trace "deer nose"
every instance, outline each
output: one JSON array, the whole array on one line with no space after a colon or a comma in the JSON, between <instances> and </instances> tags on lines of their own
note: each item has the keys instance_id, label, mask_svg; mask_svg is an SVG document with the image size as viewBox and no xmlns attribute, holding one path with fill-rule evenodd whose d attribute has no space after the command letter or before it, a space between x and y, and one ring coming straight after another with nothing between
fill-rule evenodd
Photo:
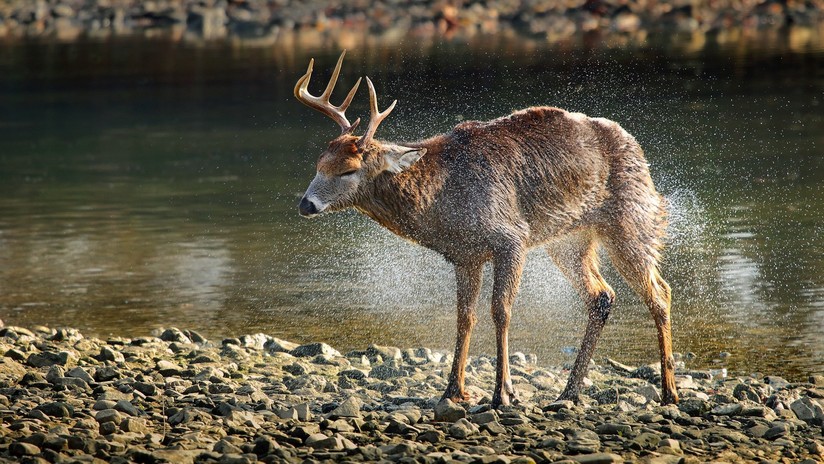
<instances>
[{"instance_id":1,"label":"deer nose","mask_svg":"<svg viewBox=\"0 0 824 464\"><path fill-rule=\"evenodd\" d=\"M318 210L314 203L309 200L305 197L303 197L299 205L299 211L301 215L306 217L318 214Z\"/></svg>"}]
</instances>

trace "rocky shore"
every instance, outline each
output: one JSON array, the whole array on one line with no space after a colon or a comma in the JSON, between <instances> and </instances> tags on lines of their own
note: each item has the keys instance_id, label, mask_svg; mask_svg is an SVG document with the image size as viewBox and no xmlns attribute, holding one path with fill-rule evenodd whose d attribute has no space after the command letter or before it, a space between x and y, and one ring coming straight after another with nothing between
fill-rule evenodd
<instances>
[{"instance_id":1,"label":"rocky shore","mask_svg":"<svg viewBox=\"0 0 824 464\"><path fill-rule=\"evenodd\" d=\"M145 337L90 339L73 329L0 327L0 462L241 463L374 461L416 463L647 462L651 463L728 462L822 462L824 458L824 376L811 376L808 382L789 382L776 376L714 378L711 372L681 370L678 380L682 401L676 406L659 405L658 374L653 366L629 367L614 361L592 368L581 404L554 401L566 381L564 370L537 365L533 355L512 354L514 384L521 402L496 411L487 406L494 381L494 359L482 356L470 359L467 382L474 401L468 405L437 401L446 383L451 356L424 348L409 349L375 346L343 354L322 342L299 345L259 333L211 342L194 332L170 328Z\"/></svg>"},{"instance_id":2,"label":"rocky shore","mask_svg":"<svg viewBox=\"0 0 824 464\"><path fill-rule=\"evenodd\" d=\"M641 32L709 33L733 29L754 30L779 29L791 26L820 30L824 19L824 0L788 1L758 0L723 0L717 1L673 0L628 2L621 0L572 0L552 1L530 0L381 0L375 1L323 0L0 0L0 38L53 37L61 40L128 35L166 36L199 40L212 40L230 38L273 43L295 32L338 32L411 37L448 36L470 37L476 34L514 33L527 36L559 40L581 33L630 34Z\"/></svg>"}]
</instances>

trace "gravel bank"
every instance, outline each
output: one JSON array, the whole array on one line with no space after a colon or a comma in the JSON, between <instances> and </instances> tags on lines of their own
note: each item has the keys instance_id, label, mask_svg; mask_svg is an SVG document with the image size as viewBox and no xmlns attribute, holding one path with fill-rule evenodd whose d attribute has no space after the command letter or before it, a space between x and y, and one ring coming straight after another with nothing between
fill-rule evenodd
<instances>
[{"instance_id":1,"label":"gravel bank","mask_svg":"<svg viewBox=\"0 0 824 464\"><path fill-rule=\"evenodd\" d=\"M429 350L373 346L344 354L323 343L299 345L261 334L210 342L192 331L168 329L147 337L92 339L73 329L3 327L0 336L0 462L225 463L369 461L438 463L623 462L677 463L684 462L821 462L824 457L824 376L812 376L807 383L791 383L778 377L714 378L708 371L681 372L678 379L682 401L678 406L660 406L657 373L653 366L630 367L613 361L592 368L582 404L552 403L566 382L563 370L535 365L533 356L513 354L513 381L522 401L518 405L496 411L487 406L494 381L494 359L474 356L469 363L467 383L476 400L472 405L438 404L452 357Z\"/></svg>"},{"instance_id":2,"label":"gravel bank","mask_svg":"<svg viewBox=\"0 0 824 464\"><path fill-rule=\"evenodd\" d=\"M173 37L210 40L228 38L275 41L294 31L338 31L423 37L436 35L463 36L509 32L557 40L581 33L636 33L642 31L701 33L732 29L761 30L797 26L820 29L824 18L824 0L789 1L739 0L698 1L692 0L673 0L628 2L621 0L567 0L563 1L517 0L389 0L369 1L335 0L248 0L242 1L202 0L0 0L0 37L55 37L62 40L73 40L85 36L100 37L141 34L155 36L164 31Z\"/></svg>"}]
</instances>

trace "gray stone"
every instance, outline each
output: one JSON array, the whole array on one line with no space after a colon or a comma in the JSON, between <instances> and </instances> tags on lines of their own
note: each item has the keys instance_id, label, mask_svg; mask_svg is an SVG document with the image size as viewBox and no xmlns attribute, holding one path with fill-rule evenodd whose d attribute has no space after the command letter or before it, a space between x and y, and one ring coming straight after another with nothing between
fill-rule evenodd
<instances>
[{"instance_id":1,"label":"gray stone","mask_svg":"<svg viewBox=\"0 0 824 464\"><path fill-rule=\"evenodd\" d=\"M478 426L472 423L465 418L458 419L454 424L448 427L448 432L451 436L459 439L463 439L469 436L473 435L479 431Z\"/></svg>"},{"instance_id":2,"label":"gray stone","mask_svg":"<svg viewBox=\"0 0 824 464\"><path fill-rule=\"evenodd\" d=\"M448 399L444 399L437 404L434 409L434 420L438 422L453 422L466 417L466 410L462 407L454 403Z\"/></svg>"},{"instance_id":3,"label":"gray stone","mask_svg":"<svg viewBox=\"0 0 824 464\"><path fill-rule=\"evenodd\" d=\"M309 388L316 392L320 392L324 391L328 383L327 379L325 377L318 375L304 375L290 379L289 379L284 382L286 386L290 391L294 392L298 390Z\"/></svg>"},{"instance_id":4,"label":"gray stone","mask_svg":"<svg viewBox=\"0 0 824 464\"><path fill-rule=\"evenodd\" d=\"M729 403L727 404L722 404L715 407L709 413L716 415L728 416L737 415L743 411L743 405L739 403Z\"/></svg>"},{"instance_id":5,"label":"gray stone","mask_svg":"<svg viewBox=\"0 0 824 464\"><path fill-rule=\"evenodd\" d=\"M506 428L498 421L494 421L486 424L482 425L482 428L488 432L493 435L499 435L507 432Z\"/></svg>"},{"instance_id":6,"label":"gray stone","mask_svg":"<svg viewBox=\"0 0 824 464\"><path fill-rule=\"evenodd\" d=\"M15 361L21 362L27 360L27 355L23 352L19 350L11 348L5 352L4 357L7 357Z\"/></svg>"},{"instance_id":7,"label":"gray stone","mask_svg":"<svg viewBox=\"0 0 824 464\"><path fill-rule=\"evenodd\" d=\"M568 450L575 453L580 453L584 454L589 453L596 453L600 450L601 444L599 437L595 432L584 429L572 431L571 437L567 441L566 445Z\"/></svg>"},{"instance_id":8,"label":"gray stone","mask_svg":"<svg viewBox=\"0 0 824 464\"><path fill-rule=\"evenodd\" d=\"M541 390L548 391L555 390L559 388L559 384L558 380L548 376L542 375L540 376L536 376L529 379L530 384L534 386L536 389Z\"/></svg>"},{"instance_id":9,"label":"gray stone","mask_svg":"<svg viewBox=\"0 0 824 464\"><path fill-rule=\"evenodd\" d=\"M153 396L157 394L158 390L154 384L146 382L136 382L132 384L134 389L138 391L142 394L146 396Z\"/></svg>"},{"instance_id":10,"label":"gray stone","mask_svg":"<svg viewBox=\"0 0 824 464\"><path fill-rule=\"evenodd\" d=\"M77 366L73 368L66 372L66 376L69 377L78 378L90 384L95 382L94 378L82 367Z\"/></svg>"},{"instance_id":11,"label":"gray stone","mask_svg":"<svg viewBox=\"0 0 824 464\"><path fill-rule=\"evenodd\" d=\"M203 419L203 422L208 423L212 420L210 415L193 408L186 407L177 412L169 417L168 422L171 426L182 424L187 424L195 420Z\"/></svg>"},{"instance_id":12,"label":"gray stone","mask_svg":"<svg viewBox=\"0 0 824 464\"><path fill-rule=\"evenodd\" d=\"M37 446L33 444L22 442L14 442L9 445L8 450L11 455L19 457L26 456L32 456L37 455L41 453L41 449Z\"/></svg>"},{"instance_id":13,"label":"gray stone","mask_svg":"<svg viewBox=\"0 0 824 464\"><path fill-rule=\"evenodd\" d=\"M599 435L618 435L625 436L629 435L632 431L632 427L626 424L608 423L598 425L595 430Z\"/></svg>"},{"instance_id":14,"label":"gray stone","mask_svg":"<svg viewBox=\"0 0 824 464\"><path fill-rule=\"evenodd\" d=\"M57 365L52 365L49 369L45 377L46 381L47 381L53 384L57 383L59 379L62 379L65 375L65 370L61 366Z\"/></svg>"},{"instance_id":15,"label":"gray stone","mask_svg":"<svg viewBox=\"0 0 824 464\"><path fill-rule=\"evenodd\" d=\"M77 359L73 354L66 351L57 352L45 351L44 352L32 354L27 358L26 363L30 366L39 368L40 367L48 367L54 365L66 366L75 364Z\"/></svg>"},{"instance_id":16,"label":"gray stone","mask_svg":"<svg viewBox=\"0 0 824 464\"><path fill-rule=\"evenodd\" d=\"M122 416L117 410L113 409L107 409L99 411L95 416L95 420L99 423L112 422L119 424L122 420Z\"/></svg>"},{"instance_id":17,"label":"gray stone","mask_svg":"<svg viewBox=\"0 0 824 464\"><path fill-rule=\"evenodd\" d=\"M170 361L166 360L159 360L156 364L156 369L159 373L165 377L175 376L179 376L182 372L182 368L178 365Z\"/></svg>"},{"instance_id":18,"label":"gray stone","mask_svg":"<svg viewBox=\"0 0 824 464\"><path fill-rule=\"evenodd\" d=\"M263 333L255 333L257 334L245 335L241 336L239 339L241 346L252 349L257 350L263 350L267 341L271 338Z\"/></svg>"},{"instance_id":19,"label":"gray stone","mask_svg":"<svg viewBox=\"0 0 824 464\"><path fill-rule=\"evenodd\" d=\"M391 456L400 455L409 456L417 450L413 446L408 443L396 443L394 444L388 444L379 446L380 451L385 455Z\"/></svg>"},{"instance_id":20,"label":"gray stone","mask_svg":"<svg viewBox=\"0 0 824 464\"><path fill-rule=\"evenodd\" d=\"M713 436L729 441L733 443L738 443L747 442L748 438L743 433L733 430L718 426L714 426L709 428L704 431Z\"/></svg>"},{"instance_id":21,"label":"gray stone","mask_svg":"<svg viewBox=\"0 0 824 464\"><path fill-rule=\"evenodd\" d=\"M168 328L161 333L159 337L162 340L168 342L176 342L180 343L193 344L192 340L180 330L176 328Z\"/></svg>"},{"instance_id":22,"label":"gray stone","mask_svg":"<svg viewBox=\"0 0 824 464\"><path fill-rule=\"evenodd\" d=\"M47 422L51 420L51 418L42 411L38 409L35 409L28 412L27 417L29 417L43 422Z\"/></svg>"},{"instance_id":23,"label":"gray stone","mask_svg":"<svg viewBox=\"0 0 824 464\"><path fill-rule=\"evenodd\" d=\"M359 369L348 369L340 372L339 374L340 376L355 380L361 380L367 378L367 373Z\"/></svg>"},{"instance_id":24,"label":"gray stone","mask_svg":"<svg viewBox=\"0 0 824 464\"><path fill-rule=\"evenodd\" d=\"M660 371L660 364L651 364L649 365L641 366L635 369L630 375L631 378L636 378L646 380L652 383L657 384L661 382Z\"/></svg>"},{"instance_id":25,"label":"gray stone","mask_svg":"<svg viewBox=\"0 0 824 464\"><path fill-rule=\"evenodd\" d=\"M116 402L116 403L113 409L118 410L116 411L122 412L131 416L138 416L142 414L130 401L124 400L120 400Z\"/></svg>"},{"instance_id":26,"label":"gray stone","mask_svg":"<svg viewBox=\"0 0 824 464\"><path fill-rule=\"evenodd\" d=\"M316 343L312 343L301 345L293 349L290 354L297 357L314 357L320 355L336 356L340 357L341 355L338 351L325 343L318 342Z\"/></svg>"},{"instance_id":27,"label":"gray stone","mask_svg":"<svg viewBox=\"0 0 824 464\"><path fill-rule=\"evenodd\" d=\"M405 377L409 376L409 371L402 369L394 367L389 364L381 364L373 367L370 372L370 376L377 379L384 380L400 377Z\"/></svg>"},{"instance_id":28,"label":"gray stone","mask_svg":"<svg viewBox=\"0 0 824 464\"><path fill-rule=\"evenodd\" d=\"M824 422L824 408L817 402L808 397L803 397L791 403L790 408L795 414L797 418L811 424L819 424Z\"/></svg>"},{"instance_id":29,"label":"gray stone","mask_svg":"<svg viewBox=\"0 0 824 464\"><path fill-rule=\"evenodd\" d=\"M273 353L288 353L295 349L299 346L298 344L277 338L272 337L272 338L266 340L263 347L266 352Z\"/></svg>"},{"instance_id":30,"label":"gray stone","mask_svg":"<svg viewBox=\"0 0 824 464\"><path fill-rule=\"evenodd\" d=\"M124 432L137 433L144 434L148 432L148 429L143 421L139 419L132 417L128 417L122 421L120 425L120 429Z\"/></svg>"},{"instance_id":31,"label":"gray stone","mask_svg":"<svg viewBox=\"0 0 824 464\"><path fill-rule=\"evenodd\" d=\"M789 432L789 428L787 424L782 422L774 423L774 426L770 428L764 433L763 438L769 440L775 440L782 437L786 436Z\"/></svg>"},{"instance_id":32,"label":"gray stone","mask_svg":"<svg viewBox=\"0 0 824 464\"><path fill-rule=\"evenodd\" d=\"M762 402L761 396L758 391L750 385L740 383L736 385L733 391L733 395L736 399L741 400L748 400L760 403Z\"/></svg>"},{"instance_id":33,"label":"gray stone","mask_svg":"<svg viewBox=\"0 0 824 464\"><path fill-rule=\"evenodd\" d=\"M343 443L339 436L328 437L322 434L315 434L308 437L304 444L315 449L320 449L336 451L345 449Z\"/></svg>"},{"instance_id":34,"label":"gray stone","mask_svg":"<svg viewBox=\"0 0 824 464\"><path fill-rule=\"evenodd\" d=\"M578 463L585 464L602 464L623 463L624 459L619 455L611 453L592 453L590 454L584 454L570 457L572 460Z\"/></svg>"},{"instance_id":35,"label":"gray stone","mask_svg":"<svg viewBox=\"0 0 824 464\"><path fill-rule=\"evenodd\" d=\"M50 402L38 406L36 409L41 411L45 414L51 417L55 417L59 418L64 417L72 417L74 414L74 408L70 404L62 402Z\"/></svg>"},{"instance_id":36,"label":"gray stone","mask_svg":"<svg viewBox=\"0 0 824 464\"><path fill-rule=\"evenodd\" d=\"M426 431L422 433L417 436L417 440L421 441L435 444L441 442L445 437L443 433L436 429Z\"/></svg>"},{"instance_id":37,"label":"gray stone","mask_svg":"<svg viewBox=\"0 0 824 464\"><path fill-rule=\"evenodd\" d=\"M108 409L114 409L115 405L117 404L116 401L105 399L97 400L93 406L93 409L98 411Z\"/></svg>"},{"instance_id":38,"label":"gray stone","mask_svg":"<svg viewBox=\"0 0 824 464\"><path fill-rule=\"evenodd\" d=\"M378 354L384 361L395 360L402 360L402 353L400 349L396 347L388 346L381 346L372 344L368 347L366 351L366 355L371 359L375 359Z\"/></svg>"},{"instance_id":39,"label":"gray stone","mask_svg":"<svg viewBox=\"0 0 824 464\"><path fill-rule=\"evenodd\" d=\"M104 422L99 424L99 431L100 435L111 435L119 430L118 424L114 422Z\"/></svg>"},{"instance_id":40,"label":"gray stone","mask_svg":"<svg viewBox=\"0 0 824 464\"><path fill-rule=\"evenodd\" d=\"M563 409L570 409L570 410L574 408L574 402L567 400L560 400L551 403L544 408L544 411L549 412L557 412Z\"/></svg>"},{"instance_id":41,"label":"gray stone","mask_svg":"<svg viewBox=\"0 0 824 464\"><path fill-rule=\"evenodd\" d=\"M664 439L660 440L657 447L660 449L663 448L668 448L679 453L681 449L680 442L677 440L669 438Z\"/></svg>"},{"instance_id":42,"label":"gray stone","mask_svg":"<svg viewBox=\"0 0 824 464\"><path fill-rule=\"evenodd\" d=\"M659 389L653 385L649 384L650 385L644 385L637 388L633 391L638 394L644 397L648 402L652 402L661 403L662 400Z\"/></svg>"},{"instance_id":43,"label":"gray stone","mask_svg":"<svg viewBox=\"0 0 824 464\"><path fill-rule=\"evenodd\" d=\"M776 390L779 390L787 387L790 382L783 378L778 376L766 376L763 382L769 385Z\"/></svg>"},{"instance_id":44,"label":"gray stone","mask_svg":"<svg viewBox=\"0 0 824 464\"><path fill-rule=\"evenodd\" d=\"M243 452L239 447L224 439L218 441L213 445L212 450L219 453L229 454L231 453L238 454L242 454Z\"/></svg>"},{"instance_id":45,"label":"gray stone","mask_svg":"<svg viewBox=\"0 0 824 464\"><path fill-rule=\"evenodd\" d=\"M289 419L298 420L298 415L296 410L293 406L288 408L278 408L274 410L275 414L281 419L287 420Z\"/></svg>"},{"instance_id":46,"label":"gray stone","mask_svg":"<svg viewBox=\"0 0 824 464\"><path fill-rule=\"evenodd\" d=\"M283 370L288 373L295 376L307 375L310 371L306 366L301 363L293 363L288 365L283 366Z\"/></svg>"},{"instance_id":47,"label":"gray stone","mask_svg":"<svg viewBox=\"0 0 824 464\"><path fill-rule=\"evenodd\" d=\"M338 419L328 422L327 421L326 429L334 432L347 433L355 431L355 428L351 425L344 419Z\"/></svg>"},{"instance_id":48,"label":"gray stone","mask_svg":"<svg viewBox=\"0 0 824 464\"><path fill-rule=\"evenodd\" d=\"M590 396L594 399L601 405L612 404L617 404L619 396L617 388L611 388L609 389L602 390Z\"/></svg>"},{"instance_id":49,"label":"gray stone","mask_svg":"<svg viewBox=\"0 0 824 464\"><path fill-rule=\"evenodd\" d=\"M123 354L107 346L102 347L98 356L98 359L102 361L108 361L120 364L125 362L125 358Z\"/></svg>"},{"instance_id":50,"label":"gray stone","mask_svg":"<svg viewBox=\"0 0 824 464\"><path fill-rule=\"evenodd\" d=\"M100 382L105 382L121 378L122 374L118 369L113 366L105 366L95 370L94 377L95 381Z\"/></svg>"},{"instance_id":51,"label":"gray stone","mask_svg":"<svg viewBox=\"0 0 824 464\"><path fill-rule=\"evenodd\" d=\"M654 449L663 437L657 433L649 432L641 433L632 440L632 448L640 450L647 449Z\"/></svg>"},{"instance_id":52,"label":"gray stone","mask_svg":"<svg viewBox=\"0 0 824 464\"><path fill-rule=\"evenodd\" d=\"M662 454L657 456L651 456L643 462L647 464L681 464L685 462L685 458L683 456L667 454Z\"/></svg>"},{"instance_id":53,"label":"gray stone","mask_svg":"<svg viewBox=\"0 0 824 464\"><path fill-rule=\"evenodd\" d=\"M708 411L709 405L707 401L699 398L685 398L680 401L678 405L678 409L683 412L692 416L699 416Z\"/></svg>"},{"instance_id":54,"label":"gray stone","mask_svg":"<svg viewBox=\"0 0 824 464\"><path fill-rule=\"evenodd\" d=\"M746 431L749 435L755 438L763 438L766 433L770 428L769 426L759 424L749 428Z\"/></svg>"},{"instance_id":55,"label":"gray stone","mask_svg":"<svg viewBox=\"0 0 824 464\"><path fill-rule=\"evenodd\" d=\"M309 404L307 403L303 403L294 406L295 412L296 410L298 416L298 420L305 422L312 420L312 416Z\"/></svg>"},{"instance_id":56,"label":"gray stone","mask_svg":"<svg viewBox=\"0 0 824 464\"><path fill-rule=\"evenodd\" d=\"M356 417L360 417L361 415L360 411L364 403L358 398L353 396L348 398L330 413L330 418L339 418L344 417L349 418Z\"/></svg>"},{"instance_id":57,"label":"gray stone","mask_svg":"<svg viewBox=\"0 0 824 464\"><path fill-rule=\"evenodd\" d=\"M498 421L499 418L497 412L494 410L487 410L489 411L482 412L471 416L471 421L476 424L481 425L489 423L494 421Z\"/></svg>"}]
</instances>

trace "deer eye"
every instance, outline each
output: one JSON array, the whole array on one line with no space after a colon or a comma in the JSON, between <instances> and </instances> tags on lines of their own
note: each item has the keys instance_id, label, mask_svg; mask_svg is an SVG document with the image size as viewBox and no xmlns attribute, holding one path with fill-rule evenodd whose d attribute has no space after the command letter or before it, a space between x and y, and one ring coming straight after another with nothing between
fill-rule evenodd
<instances>
[{"instance_id":1,"label":"deer eye","mask_svg":"<svg viewBox=\"0 0 824 464\"><path fill-rule=\"evenodd\" d=\"M352 170L343 173L339 175L340 177L349 176L356 174L359 171L357 170Z\"/></svg>"}]
</instances>

